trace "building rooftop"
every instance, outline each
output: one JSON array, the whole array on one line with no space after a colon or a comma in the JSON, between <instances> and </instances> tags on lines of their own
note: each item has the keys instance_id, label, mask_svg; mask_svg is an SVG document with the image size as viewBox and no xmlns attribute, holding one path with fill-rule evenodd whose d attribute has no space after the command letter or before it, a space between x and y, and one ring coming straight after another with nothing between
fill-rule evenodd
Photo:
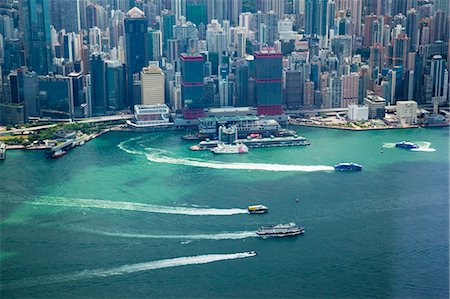
<instances>
[{"instance_id":1,"label":"building rooftop","mask_svg":"<svg viewBox=\"0 0 450 299\"><path fill-rule=\"evenodd\" d=\"M254 121L259 120L259 117L255 116L222 116L218 117L207 117L199 118L200 122L219 122L238 121Z\"/></svg>"},{"instance_id":2,"label":"building rooftop","mask_svg":"<svg viewBox=\"0 0 450 299\"><path fill-rule=\"evenodd\" d=\"M145 13L143 11L136 7L134 7L128 11L127 16L130 18L145 18Z\"/></svg>"}]
</instances>

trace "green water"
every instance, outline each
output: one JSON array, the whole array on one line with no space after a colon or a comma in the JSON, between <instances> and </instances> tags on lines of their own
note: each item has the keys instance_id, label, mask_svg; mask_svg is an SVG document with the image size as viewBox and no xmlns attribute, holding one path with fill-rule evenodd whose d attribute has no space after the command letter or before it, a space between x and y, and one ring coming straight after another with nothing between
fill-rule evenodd
<instances>
[{"instance_id":1,"label":"green water","mask_svg":"<svg viewBox=\"0 0 450 299\"><path fill-rule=\"evenodd\" d=\"M40 151L8 151L6 160L0 163L1 237L1 297L68 298L155 297L197 298L238 297L253 298L296 297L355 297L448 298L449 206L449 130L445 128L356 132L299 127L299 134L310 139L312 145L304 147L253 149L247 154L216 156L208 152L191 152L187 148L194 143L181 140L181 133L109 133L71 151L60 159L46 160ZM294 222L305 227L306 233L299 237L265 240L255 237L254 232L260 225ZM363 172L343 173L330 170L335 163L351 161L363 164ZM270 213L264 215L247 215L243 209L258 202L267 205ZM402 140L417 142L424 149L416 152L391 147ZM258 253L255 257L245 253L252 250Z\"/></svg>"}]
</instances>

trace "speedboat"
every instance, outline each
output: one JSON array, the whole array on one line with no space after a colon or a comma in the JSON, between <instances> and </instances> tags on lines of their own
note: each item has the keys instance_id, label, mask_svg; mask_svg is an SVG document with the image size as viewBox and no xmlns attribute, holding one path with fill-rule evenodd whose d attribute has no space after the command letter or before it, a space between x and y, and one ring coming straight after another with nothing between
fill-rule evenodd
<instances>
[{"instance_id":1,"label":"speedboat","mask_svg":"<svg viewBox=\"0 0 450 299\"><path fill-rule=\"evenodd\" d=\"M266 206L262 205L250 205L252 206L248 206L247 211L248 209L249 214L263 214L268 212L268 208Z\"/></svg>"},{"instance_id":2,"label":"speedboat","mask_svg":"<svg viewBox=\"0 0 450 299\"><path fill-rule=\"evenodd\" d=\"M335 165L334 168L335 170L344 171L361 171L362 169L362 165L355 163L352 162L348 163L340 163Z\"/></svg>"},{"instance_id":3,"label":"speedboat","mask_svg":"<svg viewBox=\"0 0 450 299\"><path fill-rule=\"evenodd\" d=\"M416 144L411 142L401 141L403 142L398 142L394 145L399 148L412 149L416 149L420 147Z\"/></svg>"}]
</instances>

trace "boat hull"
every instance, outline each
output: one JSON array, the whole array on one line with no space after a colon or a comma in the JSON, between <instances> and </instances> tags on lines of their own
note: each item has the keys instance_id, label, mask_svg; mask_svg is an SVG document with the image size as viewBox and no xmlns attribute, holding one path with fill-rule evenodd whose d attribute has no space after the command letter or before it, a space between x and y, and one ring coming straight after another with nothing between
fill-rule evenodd
<instances>
[{"instance_id":1,"label":"boat hull","mask_svg":"<svg viewBox=\"0 0 450 299\"><path fill-rule=\"evenodd\" d=\"M273 237L284 237L295 236L299 235L304 234L304 230L301 230L297 231L282 233L269 233L257 232L257 236L258 235L264 238Z\"/></svg>"}]
</instances>

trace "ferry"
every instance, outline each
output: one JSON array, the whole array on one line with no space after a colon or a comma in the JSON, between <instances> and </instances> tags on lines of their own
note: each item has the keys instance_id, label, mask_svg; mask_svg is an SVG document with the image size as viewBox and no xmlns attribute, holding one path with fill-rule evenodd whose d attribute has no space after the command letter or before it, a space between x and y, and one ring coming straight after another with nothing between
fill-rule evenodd
<instances>
[{"instance_id":1,"label":"ferry","mask_svg":"<svg viewBox=\"0 0 450 299\"><path fill-rule=\"evenodd\" d=\"M5 160L6 158L6 144L1 142L0 143L0 160Z\"/></svg>"},{"instance_id":2,"label":"ferry","mask_svg":"<svg viewBox=\"0 0 450 299\"><path fill-rule=\"evenodd\" d=\"M264 238L271 237L276 237L293 236L303 234L305 231L304 227L299 227L294 223L291 223L287 224L280 224L272 226L263 226L258 229L256 233L258 235Z\"/></svg>"},{"instance_id":3,"label":"ferry","mask_svg":"<svg viewBox=\"0 0 450 299\"><path fill-rule=\"evenodd\" d=\"M216 147L209 149L215 154L237 154L248 153L248 148L246 145L239 143L234 144L230 144L219 143Z\"/></svg>"},{"instance_id":4,"label":"ferry","mask_svg":"<svg viewBox=\"0 0 450 299\"><path fill-rule=\"evenodd\" d=\"M252 206L248 206L247 211L248 209L249 214L263 214L268 212L268 208L266 206L262 205L250 205Z\"/></svg>"},{"instance_id":5,"label":"ferry","mask_svg":"<svg viewBox=\"0 0 450 299\"><path fill-rule=\"evenodd\" d=\"M335 165L334 168L335 170L342 171L361 171L362 169L362 165L355 163L352 162L348 163L340 163Z\"/></svg>"},{"instance_id":6,"label":"ferry","mask_svg":"<svg viewBox=\"0 0 450 299\"><path fill-rule=\"evenodd\" d=\"M305 146L310 145L310 141L304 137L300 136L278 137L273 136L269 138L254 138L240 139L236 140L231 144L243 144L250 148L261 148L276 147L299 146ZM217 146L223 142L216 140L211 140L207 139L207 140L199 142L197 146L189 148L192 150L209 150Z\"/></svg>"},{"instance_id":7,"label":"ferry","mask_svg":"<svg viewBox=\"0 0 450 299\"><path fill-rule=\"evenodd\" d=\"M416 149L420 147L416 144L411 142L401 141L403 142L398 142L394 145L399 148L412 149Z\"/></svg>"}]
</instances>

